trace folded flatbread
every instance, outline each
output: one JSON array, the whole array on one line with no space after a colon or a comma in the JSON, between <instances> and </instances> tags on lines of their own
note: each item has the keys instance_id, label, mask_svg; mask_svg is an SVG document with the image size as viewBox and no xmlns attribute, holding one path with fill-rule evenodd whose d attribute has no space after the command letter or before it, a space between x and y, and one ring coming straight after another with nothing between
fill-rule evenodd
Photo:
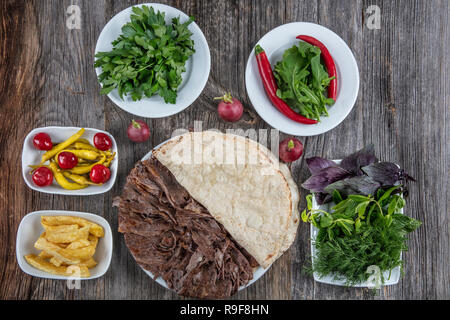
<instances>
[{"instance_id":1,"label":"folded flatbread","mask_svg":"<svg viewBox=\"0 0 450 320\"><path fill-rule=\"evenodd\" d=\"M170 170L177 180L189 193L192 197L204 206L217 221L221 223L239 245L248 251L264 269L271 265L294 241L299 221L298 208L299 195L297 187L287 166L283 164L265 147L255 141L238 135L221 133L213 131L187 133L173 138L163 145L153 151L153 155Z\"/></svg>"}]
</instances>

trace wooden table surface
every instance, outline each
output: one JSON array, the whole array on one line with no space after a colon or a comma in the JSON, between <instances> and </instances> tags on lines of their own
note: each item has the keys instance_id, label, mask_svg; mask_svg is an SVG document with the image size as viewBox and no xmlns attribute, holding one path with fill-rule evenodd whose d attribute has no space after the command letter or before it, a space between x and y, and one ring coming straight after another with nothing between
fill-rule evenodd
<instances>
[{"instance_id":1,"label":"wooden table surface","mask_svg":"<svg viewBox=\"0 0 450 320\"><path fill-rule=\"evenodd\" d=\"M299 184L309 176L304 159L316 155L332 158L339 158L372 142L380 159L400 163L418 181L411 184L405 212L412 217L422 220L423 224L409 239L410 250L404 255L405 275L398 285L382 288L374 297L368 289L345 288L317 283L309 276L302 274L302 269L309 257L309 225L301 223L296 241L258 282L232 297L238 299L450 299L448 197L449 121L449 1L398 0L330 1L304 0L272 1L268 0L222 1L193 0L161 1L195 17L207 40L211 51L211 73L204 91L191 106L179 114L162 119L147 120L152 133L150 141L140 144L129 143L125 133L132 116L114 105L107 97L101 96L93 66L95 44L103 26L118 12L141 1L79 0L2 0L0 6L0 260L0 299L178 299L177 295L153 282L137 265L125 246L122 235L117 232L117 210L112 208L112 198L121 193L127 174L137 161L155 146L169 138L175 128L191 128L198 119L206 128L270 128L254 111L245 90L244 71L249 53L258 40L271 29L285 23L297 21L315 22L331 29L344 39L352 50L358 63L361 81L357 102L349 116L337 128L316 137L300 137L305 147L305 155L292 166L294 178ZM76 210L95 213L107 218L113 230L114 250L110 270L100 279L82 282L80 290L68 290L65 282L30 277L20 270L15 257L16 232L21 219L29 212L44 209ZM25 135L34 128L48 125L90 127L108 130L117 139L120 157L118 178L112 190L106 194L86 197L50 195L33 191L26 186L21 175L21 149ZM212 98L227 91L241 99L247 112L244 120L232 125L219 120ZM67 7L75 3L81 10L81 28L71 30L66 27ZM370 14L365 11L371 4L381 8L381 29L367 28ZM305 207L304 194L301 207Z\"/></svg>"}]
</instances>

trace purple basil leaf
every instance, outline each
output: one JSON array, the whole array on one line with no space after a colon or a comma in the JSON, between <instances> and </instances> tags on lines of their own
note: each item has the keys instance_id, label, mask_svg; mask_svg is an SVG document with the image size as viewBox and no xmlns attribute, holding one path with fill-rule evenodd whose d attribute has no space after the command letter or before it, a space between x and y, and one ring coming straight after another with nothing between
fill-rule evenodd
<instances>
[{"instance_id":1,"label":"purple basil leaf","mask_svg":"<svg viewBox=\"0 0 450 320\"><path fill-rule=\"evenodd\" d=\"M391 185L395 185L400 179L400 168L396 164L388 162L378 162L361 168L363 172L374 180L378 182L383 186Z\"/></svg>"},{"instance_id":2,"label":"purple basil leaf","mask_svg":"<svg viewBox=\"0 0 450 320\"><path fill-rule=\"evenodd\" d=\"M328 202L332 200L332 196L329 194L321 192L317 192L319 193L315 193L315 197L316 201L319 205L321 205Z\"/></svg>"},{"instance_id":3,"label":"purple basil leaf","mask_svg":"<svg viewBox=\"0 0 450 320\"><path fill-rule=\"evenodd\" d=\"M340 167L341 167L350 172L354 175L362 175L361 167L369 165L378 161L375 155L374 145L372 144L348 156L341 161Z\"/></svg>"},{"instance_id":4,"label":"purple basil leaf","mask_svg":"<svg viewBox=\"0 0 450 320\"><path fill-rule=\"evenodd\" d=\"M400 179L401 180L402 180L404 184L409 181L414 181L415 183L416 179L411 176L405 171L403 170L405 169L400 169L399 173Z\"/></svg>"},{"instance_id":5,"label":"purple basil leaf","mask_svg":"<svg viewBox=\"0 0 450 320\"><path fill-rule=\"evenodd\" d=\"M351 177L343 180L337 181L327 186L324 191L330 194L332 194L334 190L338 190L342 196L347 196L351 194L374 195L376 191L381 185L368 176L363 175L361 176Z\"/></svg>"},{"instance_id":6,"label":"purple basil leaf","mask_svg":"<svg viewBox=\"0 0 450 320\"><path fill-rule=\"evenodd\" d=\"M302 187L312 192L323 192L325 187L330 184L334 182L345 178L350 176L351 174L347 171L340 167L336 166L332 166L323 169L317 173L313 175L302 184Z\"/></svg>"},{"instance_id":7,"label":"purple basil leaf","mask_svg":"<svg viewBox=\"0 0 450 320\"><path fill-rule=\"evenodd\" d=\"M315 156L317 157L313 157L306 159L306 162L311 173L311 174L315 174L319 172L321 170L328 167L332 166L336 166L338 165L334 162L330 160L320 157Z\"/></svg>"},{"instance_id":8,"label":"purple basil leaf","mask_svg":"<svg viewBox=\"0 0 450 320\"><path fill-rule=\"evenodd\" d=\"M388 162L378 162L361 168L363 172L374 180L378 182L383 186L395 185L398 182L405 180L415 180L407 174L404 170L399 168L396 164Z\"/></svg>"}]
</instances>

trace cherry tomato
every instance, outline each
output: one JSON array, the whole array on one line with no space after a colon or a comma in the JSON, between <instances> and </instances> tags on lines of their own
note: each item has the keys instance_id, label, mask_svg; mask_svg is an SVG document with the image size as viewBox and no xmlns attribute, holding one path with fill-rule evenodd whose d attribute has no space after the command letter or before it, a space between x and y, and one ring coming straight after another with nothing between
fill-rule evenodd
<instances>
[{"instance_id":1,"label":"cherry tomato","mask_svg":"<svg viewBox=\"0 0 450 320\"><path fill-rule=\"evenodd\" d=\"M112 145L112 143L111 139L107 134L99 132L100 133L95 134L93 141L94 142L94 146L98 149L104 151L111 149Z\"/></svg>"},{"instance_id":2,"label":"cherry tomato","mask_svg":"<svg viewBox=\"0 0 450 320\"><path fill-rule=\"evenodd\" d=\"M34 171L32 177L33 182L38 186L43 187L48 186L52 184L53 178L53 174L51 170L49 168L45 167L40 167L35 170Z\"/></svg>"},{"instance_id":3,"label":"cherry tomato","mask_svg":"<svg viewBox=\"0 0 450 320\"><path fill-rule=\"evenodd\" d=\"M33 143L36 148L40 150L48 150L52 149L53 145L51 139L49 135L45 133L39 133L35 135L33 139Z\"/></svg>"},{"instance_id":4,"label":"cherry tomato","mask_svg":"<svg viewBox=\"0 0 450 320\"><path fill-rule=\"evenodd\" d=\"M110 172L109 168L105 167L104 165L98 164L94 165L92 169L91 168L90 177L91 181L95 183L104 183L110 179L111 172Z\"/></svg>"},{"instance_id":5,"label":"cherry tomato","mask_svg":"<svg viewBox=\"0 0 450 320\"><path fill-rule=\"evenodd\" d=\"M65 151L58 154L58 164L61 169L71 169L75 167L78 163L78 158L71 152Z\"/></svg>"}]
</instances>

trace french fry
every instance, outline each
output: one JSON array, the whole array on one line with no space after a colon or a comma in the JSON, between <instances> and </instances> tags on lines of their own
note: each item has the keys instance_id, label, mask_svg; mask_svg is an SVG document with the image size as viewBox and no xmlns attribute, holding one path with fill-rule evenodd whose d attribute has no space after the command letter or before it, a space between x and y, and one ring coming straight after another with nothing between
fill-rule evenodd
<instances>
[{"instance_id":1,"label":"french fry","mask_svg":"<svg viewBox=\"0 0 450 320\"><path fill-rule=\"evenodd\" d=\"M75 259L71 257L66 255L62 250L66 250L57 245L47 241L43 235L45 234L43 234L35 243L34 245L36 249L42 250L46 252L52 256L52 257L56 257L62 261L68 264L76 264L81 262L81 259Z\"/></svg>"},{"instance_id":2,"label":"french fry","mask_svg":"<svg viewBox=\"0 0 450 320\"><path fill-rule=\"evenodd\" d=\"M78 230L79 229L79 225L78 224L56 225L48 225L44 223L41 223L44 228L46 232L52 232L56 233L67 232L74 232Z\"/></svg>"},{"instance_id":3,"label":"french fry","mask_svg":"<svg viewBox=\"0 0 450 320\"><path fill-rule=\"evenodd\" d=\"M45 236L48 241L55 243L70 243L79 240L83 239L87 240L89 233L90 227L88 226L83 227L78 229L78 225L74 225L77 227L74 231L64 232L51 231L51 229L47 230L46 228ZM54 228L56 227L52 226L50 227Z\"/></svg>"},{"instance_id":4,"label":"french fry","mask_svg":"<svg viewBox=\"0 0 450 320\"><path fill-rule=\"evenodd\" d=\"M45 259L49 259L53 257L51 254L45 251L41 251L38 256L39 257L45 260Z\"/></svg>"},{"instance_id":5,"label":"french fry","mask_svg":"<svg viewBox=\"0 0 450 320\"><path fill-rule=\"evenodd\" d=\"M85 247L74 249L61 249L61 251L66 257L70 257L71 259L84 260L91 258L95 253L97 242L92 243L92 240L90 245Z\"/></svg>"},{"instance_id":6,"label":"french fry","mask_svg":"<svg viewBox=\"0 0 450 320\"><path fill-rule=\"evenodd\" d=\"M51 257L49 261L49 262L58 267L62 265L63 263L63 261L55 257Z\"/></svg>"},{"instance_id":7,"label":"french fry","mask_svg":"<svg viewBox=\"0 0 450 320\"><path fill-rule=\"evenodd\" d=\"M77 276L77 272L80 277L89 277L90 274L89 269L85 266L60 266L58 267L47 261L38 256L31 254L25 256L26 261L31 265L36 268L45 272L58 275L67 276Z\"/></svg>"},{"instance_id":8,"label":"french fry","mask_svg":"<svg viewBox=\"0 0 450 320\"><path fill-rule=\"evenodd\" d=\"M92 258L85 260L78 264L76 265L80 266L84 266L88 268L92 268L96 266L97 264L97 262Z\"/></svg>"},{"instance_id":9,"label":"french fry","mask_svg":"<svg viewBox=\"0 0 450 320\"><path fill-rule=\"evenodd\" d=\"M82 227L89 226L90 228L89 232L93 235L97 237L104 237L104 230L100 225L79 217L65 216L41 216L41 223L52 226L72 224L77 224Z\"/></svg>"},{"instance_id":10,"label":"french fry","mask_svg":"<svg viewBox=\"0 0 450 320\"><path fill-rule=\"evenodd\" d=\"M92 243L88 240L86 239L82 239L75 241L69 244L66 248L69 249L77 249L89 246Z\"/></svg>"},{"instance_id":11,"label":"french fry","mask_svg":"<svg viewBox=\"0 0 450 320\"><path fill-rule=\"evenodd\" d=\"M95 252L96 245L91 244L91 245L83 248L75 249L65 249L61 248L55 244L50 242L46 238L44 233L36 242L34 246L37 249L46 251L55 257L59 259L68 264L77 264L84 260L91 258Z\"/></svg>"},{"instance_id":12,"label":"french fry","mask_svg":"<svg viewBox=\"0 0 450 320\"><path fill-rule=\"evenodd\" d=\"M94 246L95 249L98 243L98 238L96 236L90 235L89 235L88 239L90 243L90 245Z\"/></svg>"}]
</instances>

